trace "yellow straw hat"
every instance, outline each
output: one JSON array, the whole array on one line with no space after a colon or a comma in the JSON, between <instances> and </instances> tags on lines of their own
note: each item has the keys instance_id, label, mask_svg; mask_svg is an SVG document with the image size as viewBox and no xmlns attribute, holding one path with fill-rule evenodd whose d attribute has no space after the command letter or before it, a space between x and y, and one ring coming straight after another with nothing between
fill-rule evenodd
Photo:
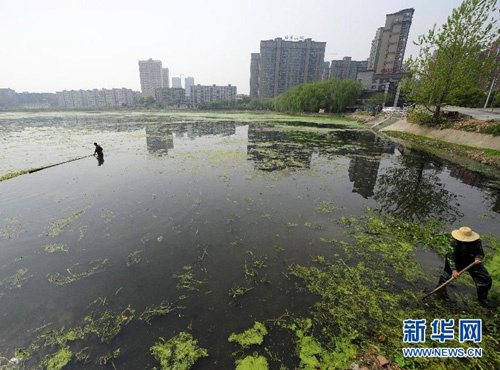
<instances>
[{"instance_id":1,"label":"yellow straw hat","mask_svg":"<svg viewBox=\"0 0 500 370\"><path fill-rule=\"evenodd\" d=\"M480 235L477 233L471 230L471 228L467 227L461 227L457 230L453 230L451 234L456 239L463 242L471 242L480 239Z\"/></svg>"}]
</instances>

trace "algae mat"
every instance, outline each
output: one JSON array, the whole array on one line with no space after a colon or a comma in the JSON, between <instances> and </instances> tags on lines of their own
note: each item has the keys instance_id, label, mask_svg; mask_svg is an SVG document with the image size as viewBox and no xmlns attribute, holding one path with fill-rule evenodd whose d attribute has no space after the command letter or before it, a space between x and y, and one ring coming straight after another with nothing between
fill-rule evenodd
<instances>
[{"instance_id":1,"label":"algae mat","mask_svg":"<svg viewBox=\"0 0 500 370\"><path fill-rule=\"evenodd\" d=\"M494 247L499 217L499 193L486 184L496 181L417 152L405 151L353 123L314 118L257 115L79 114L58 114L0 116L0 135L10 149L1 162L4 173L29 169L35 158L40 166L92 153L94 140L106 149L103 163L92 157L0 182L2 201L0 212L0 301L2 305L0 348L0 367L11 368L168 368L315 368L319 366L342 369L359 362L374 348L402 368L426 367L428 362L398 357L403 346L402 319L428 318L436 314L438 303L418 304L420 291L435 284L441 267L446 235L439 233L464 223L481 232ZM453 290L452 304L461 311L471 308L486 320L489 316L473 303L473 289L466 279ZM465 315L444 307L449 319ZM497 359L485 354L484 367Z\"/></svg>"}]
</instances>

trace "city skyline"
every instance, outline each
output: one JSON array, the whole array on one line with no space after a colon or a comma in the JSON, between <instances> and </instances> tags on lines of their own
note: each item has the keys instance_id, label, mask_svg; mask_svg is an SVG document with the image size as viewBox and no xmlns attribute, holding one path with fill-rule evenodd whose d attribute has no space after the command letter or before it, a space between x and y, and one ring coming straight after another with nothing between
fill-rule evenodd
<instances>
[{"instance_id":1,"label":"city skyline","mask_svg":"<svg viewBox=\"0 0 500 370\"><path fill-rule=\"evenodd\" d=\"M140 3L129 1L70 1L48 0L42 3L29 0L10 2L0 0L0 39L3 51L0 61L0 88L10 88L18 92L51 92L78 89L126 88L141 91L137 61L150 59L161 60L164 66L169 68L170 77L193 76L200 85L234 85L240 93L249 94L251 54L259 50L260 41L290 36L307 38L326 43L325 61L339 60L349 56L354 60L367 60L376 30L384 24L386 15L408 8L415 9L405 57L418 54L418 49L413 44L419 35L424 34L435 24L440 27L453 10L461 4L461 0L452 0L444 2L395 0L378 3L356 0L350 2L315 0L305 3L297 1L255 1L250 4L238 4L225 0L206 2L195 0L188 3L147 0Z\"/></svg>"}]
</instances>

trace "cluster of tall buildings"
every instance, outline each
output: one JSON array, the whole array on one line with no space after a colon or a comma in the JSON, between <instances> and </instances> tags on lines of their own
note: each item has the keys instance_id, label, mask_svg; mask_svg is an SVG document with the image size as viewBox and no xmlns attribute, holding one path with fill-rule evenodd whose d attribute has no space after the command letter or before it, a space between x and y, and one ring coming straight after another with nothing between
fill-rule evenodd
<instances>
[{"instance_id":1,"label":"cluster of tall buildings","mask_svg":"<svg viewBox=\"0 0 500 370\"><path fill-rule=\"evenodd\" d=\"M377 29L376 34L371 46L370 54L367 60L355 61L350 57L345 57L341 60L324 61L326 43L302 38L277 38L273 40L260 41L260 53L252 53L250 65L250 97L257 98L271 98L279 95L297 85L310 82L335 78L359 80L365 89L375 91L394 89L405 74L404 63L404 56L413 15L415 9L405 9L398 12L386 15L386 21L384 26Z\"/></svg>"},{"instance_id":2,"label":"cluster of tall buildings","mask_svg":"<svg viewBox=\"0 0 500 370\"><path fill-rule=\"evenodd\" d=\"M176 104L178 105L185 104L196 107L204 103L213 102L222 100L235 101L237 92L236 86L199 85L195 85L193 76L184 78L184 89L182 86L182 81L181 77L172 77L172 87L170 87L168 79L169 72L167 68L163 68L161 60L154 60L150 58L149 60L139 60L139 70L141 86L141 91L143 96L152 96L158 103Z\"/></svg>"},{"instance_id":3,"label":"cluster of tall buildings","mask_svg":"<svg viewBox=\"0 0 500 370\"><path fill-rule=\"evenodd\" d=\"M336 78L361 81L364 90L375 91L388 91L397 95L397 86L405 75L404 56L413 15L415 9L409 8L386 16L385 26L377 28L367 60L357 61L347 56L340 60L325 61L326 42L317 42L309 38L288 36L260 42L260 53L251 53L250 70L250 98L273 98L300 84ZM184 105L196 107L204 103L222 100L235 101L237 97L237 86L195 85L193 76L184 78L184 88L181 77L172 77L170 86L169 69L162 66L162 61L150 59L138 61L141 93L127 89L75 90L58 92L49 96L21 96L10 89L0 89L0 106L11 106L25 100L32 104L56 104L62 107L111 107L132 106L137 104L140 96L154 98L157 103Z\"/></svg>"}]
</instances>

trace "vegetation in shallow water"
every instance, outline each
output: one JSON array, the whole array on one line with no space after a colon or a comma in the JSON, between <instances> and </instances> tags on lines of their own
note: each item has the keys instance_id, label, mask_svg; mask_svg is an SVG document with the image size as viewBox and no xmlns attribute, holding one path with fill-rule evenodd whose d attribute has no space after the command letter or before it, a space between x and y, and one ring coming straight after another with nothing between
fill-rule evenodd
<instances>
[{"instance_id":1,"label":"vegetation in shallow water","mask_svg":"<svg viewBox=\"0 0 500 370\"><path fill-rule=\"evenodd\" d=\"M150 349L153 356L160 362L161 368L163 370L171 369L172 370L183 370L190 369L200 358L208 356L208 351L198 346L198 341L193 338L191 334L185 332L181 332L176 336L166 341L162 338Z\"/></svg>"},{"instance_id":2,"label":"vegetation in shallow water","mask_svg":"<svg viewBox=\"0 0 500 370\"><path fill-rule=\"evenodd\" d=\"M446 358L446 368L466 369L473 368L493 368L500 362L499 344L495 337L500 331L500 322L497 316L479 306L475 299L475 292L456 292L453 304L433 296L422 303L423 287L434 287L439 277L439 272L427 279L415 257L416 246L431 249L443 256L449 241L448 234L440 231L441 224L432 220L421 224L408 222L388 216L383 216L369 211L362 219L343 218L339 221L347 228L352 241L348 243L331 239L327 241L344 249L344 256L317 256L308 264L290 265L288 275L295 281L297 290L314 294L317 298L307 319L298 317L277 321L276 324L294 332L297 337L296 352L300 359L300 368L316 368L346 369L355 361L360 365L370 363L368 356L374 352L382 355L393 361L393 366L411 369L439 368L441 360L428 358L404 358L401 351L404 346L402 329L403 321L409 319L426 319L429 325L436 317L457 320L469 318L473 309L474 317L483 319L483 341L480 347L491 349L483 352L483 358L467 359ZM460 343L456 333L454 339L443 343L430 340L428 331L425 342L414 347L476 347L472 342ZM485 263L495 281L500 277L495 267L498 263L495 253L493 257L487 256ZM498 300L500 296L498 288L494 287L490 292L491 299ZM487 243L495 250L500 248L497 237ZM454 283L462 286L469 285L468 276Z\"/></svg>"}]
</instances>

